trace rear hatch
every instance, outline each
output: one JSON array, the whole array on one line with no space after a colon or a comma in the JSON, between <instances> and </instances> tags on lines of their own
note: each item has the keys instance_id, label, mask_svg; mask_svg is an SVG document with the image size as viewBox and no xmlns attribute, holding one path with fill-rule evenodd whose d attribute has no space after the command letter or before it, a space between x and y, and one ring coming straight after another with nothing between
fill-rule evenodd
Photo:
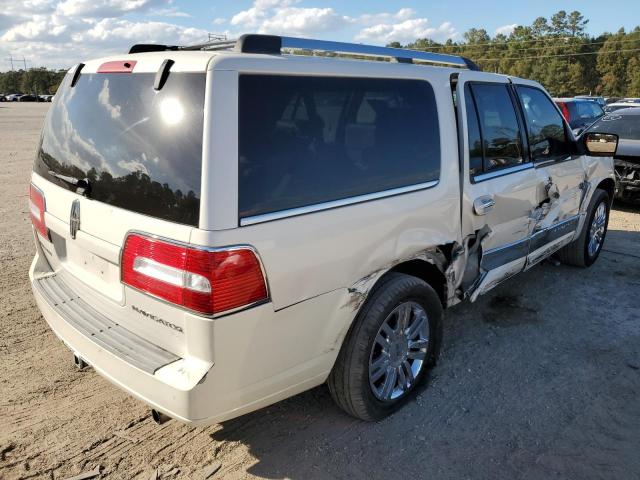
<instances>
[{"instance_id":1,"label":"rear hatch","mask_svg":"<svg viewBox=\"0 0 640 480\"><path fill-rule=\"evenodd\" d=\"M211 54L176 54L168 69L165 56L155 53L128 56L87 63L74 83L75 68L69 72L62 83L47 114L34 165L33 183L42 194L46 205L45 219L50 238L38 237L50 265L68 285L99 310L125 327L178 354L185 353L182 335L186 312L127 288L126 304L125 291L120 281L120 255L127 234L136 230L182 242L189 242L192 229L199 225L206 67ZM171 317L174 328L167 328L155 319ZM165 68L164 82L157 82ZM137 310L147 314L135 315Z\"/></svg>"}]
</instances>

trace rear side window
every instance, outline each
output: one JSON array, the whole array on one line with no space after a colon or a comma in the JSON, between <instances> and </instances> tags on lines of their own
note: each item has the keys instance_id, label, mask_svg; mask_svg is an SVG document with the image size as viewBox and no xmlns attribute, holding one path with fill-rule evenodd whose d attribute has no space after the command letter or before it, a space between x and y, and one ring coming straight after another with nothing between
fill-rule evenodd
<instances>
[{"instance_id":1,"label":"rear side window","mask_svg":"<svg viewBox=\"0 0 640 480\"><path fill-rule=\"evenodd\" d=\"M487 173L496 170L516 166L524 163L521 133L514 106L506 84L471 84L470 87L477 111L480 127L480 133L482 140L483 172ZM474 151L474 145L478 141L473 139L471 157L477 156L479 152ZM468 104L466 108L472 108ZM467 103L472 99L468 98Z\"/></svg>"},{"instance_id":2,"label":"rear side window","mask_svg":"<svg viewBox=\"0 0 640 480\"><path fill-rule=\"evenodd\" d=\"M438 119L433 89L427 82L414 80L255 75L241 75L239 87L239 214L241 218L343 199L438 180L440 171L440 141Z\"/></svg>"},{"instance_id":3,"label":"rear side window","mask_svg":"<svg viewBox=\"0 0 640 480\"><path fill-rule=\"evenodd\" d=\"M524 113L528 133L528 137L532 161L558 160L566 158L570 153L570 145L565 130L563 118L551 100L538 88L517 86L517 91ZM578 103L591 104L595 107L600 108L595 102L575 102Z\"/></svg>"},{"instance_id":4,"label":"rear side window","mask_svg":"<svg viewBox=\"0 0 640 480\"><path fill-rule=\"evenodd\" d=\"M162 89L157 92L154 88L155 73L133 73L83 74L74 87L70 87L70 75L66 76L45 119L41 143L34 166L35 172L62 187L78 193L83 192L94 200L143 214L179 223L197 226L199 217L205 85L205 73L171 73Z\"/></svg>"}]
</instances>

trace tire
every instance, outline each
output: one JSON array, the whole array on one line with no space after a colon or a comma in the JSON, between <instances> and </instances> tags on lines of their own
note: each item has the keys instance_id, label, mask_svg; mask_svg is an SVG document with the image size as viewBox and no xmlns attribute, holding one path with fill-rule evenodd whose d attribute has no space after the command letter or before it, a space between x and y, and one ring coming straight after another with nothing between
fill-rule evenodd
<instances>
[{"instance_id":1,"label":"tire","mask_svg":"<svg viewBox=\"0 0 640 480\"><path fill-rule=\"evenodd\" d=\"M385 277L360 310L344 341L336 362L327 382L332 396L337 405L350 415L364 421L377 421L393 413L415 394L417 388L426 381L429 371L435 364L439 354L442 335L442 319L443 309L439 297L432 287L422 280L405 274L391 273ZM395 373L398 388L384 388L394 382L392 369ZM406 329L399 328L400 315L406 319ZM381 339L386 341L385 348L381 348ZM386 372L383 377L377 378L381 371Z\"/></svg>"},{"instance_id":2,"label":"tire","mask_svg":"<svg viewBox=\"0 0 640 480\"><path fill-rule=\"evenodd\" d=\"M562 248L557 255L558 259L563 263L584 268L589 267L596 261L602 249L607 232L610 209L610 199L608 193L601 189L596 189L590 202L586 218L579 236L576 240ZM604 221L601 232L600 240L595 250L590 248L590 243L592 231L596 214L600 214L599 208L604 208Z\"/></svg>"}]
</instances>

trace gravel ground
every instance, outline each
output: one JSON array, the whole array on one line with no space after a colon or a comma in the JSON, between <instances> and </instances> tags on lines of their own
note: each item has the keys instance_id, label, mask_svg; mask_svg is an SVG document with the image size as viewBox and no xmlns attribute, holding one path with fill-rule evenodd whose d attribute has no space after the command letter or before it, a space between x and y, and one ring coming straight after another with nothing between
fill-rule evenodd
<instances>
[{"instance_id":1,"label":"gravel ground","mask_svg":"<svg viewBox=\"0 0 640 480\"><path fill-rule=\"evenodd\" d=\"M567 478L582 479L640 479L640 209L620 206L613 211L605 249L596 265L587 270L543 264L496 289L473 304L461 304L446 313L443 353L427 390L394 416L376 424L361 423L342 414L333 404L324 386L225 424L193 429L173 421L158 428L150 419L146 406L123 393L91 371L76 372L69 351L54 337L37 310L28 283L27 270L34 251L27 211L27 190L32 160L47 104L0 104L0 293L0 479L36 478L63 479L102 465L104 479L148 479L157 468L161 478L203 478L202 469L218 461L222 466L213 478L349 478L518 479Z\"/></svg>"}]
</instances>

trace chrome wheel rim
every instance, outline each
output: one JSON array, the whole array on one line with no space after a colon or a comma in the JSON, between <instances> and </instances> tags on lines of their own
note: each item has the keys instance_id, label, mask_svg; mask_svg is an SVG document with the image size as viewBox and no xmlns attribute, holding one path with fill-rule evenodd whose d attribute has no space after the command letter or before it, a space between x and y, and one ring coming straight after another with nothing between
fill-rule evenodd
<instances>
[{"instance_id":1,"label":"chrome wheel rim","mask_svg":"<svg viewBox=\"0 0 640 480\"><path fill-rule=\"evenodd\" d=\"M387 316L376 335L370 355L369 368L369 381L372 391L377 399L383 401L395 400L410 391L425 365L429 342L429 324L426 311L421 305L415 302L409 301L400 304Z\"/></svg>"},{"instance_id":2,"label":"chrome wheel rim","mask_svg":"<svg viewBox=\"0 0 640 480\"><path fill-rule=\"evenodd\" d=\"M607 211L605 203L601 202L597 207L590 229L588 247L588 253L590 257L594 257L600 249L604 240L606 229L606 225Z\"/></svg>"}]
</instances>

